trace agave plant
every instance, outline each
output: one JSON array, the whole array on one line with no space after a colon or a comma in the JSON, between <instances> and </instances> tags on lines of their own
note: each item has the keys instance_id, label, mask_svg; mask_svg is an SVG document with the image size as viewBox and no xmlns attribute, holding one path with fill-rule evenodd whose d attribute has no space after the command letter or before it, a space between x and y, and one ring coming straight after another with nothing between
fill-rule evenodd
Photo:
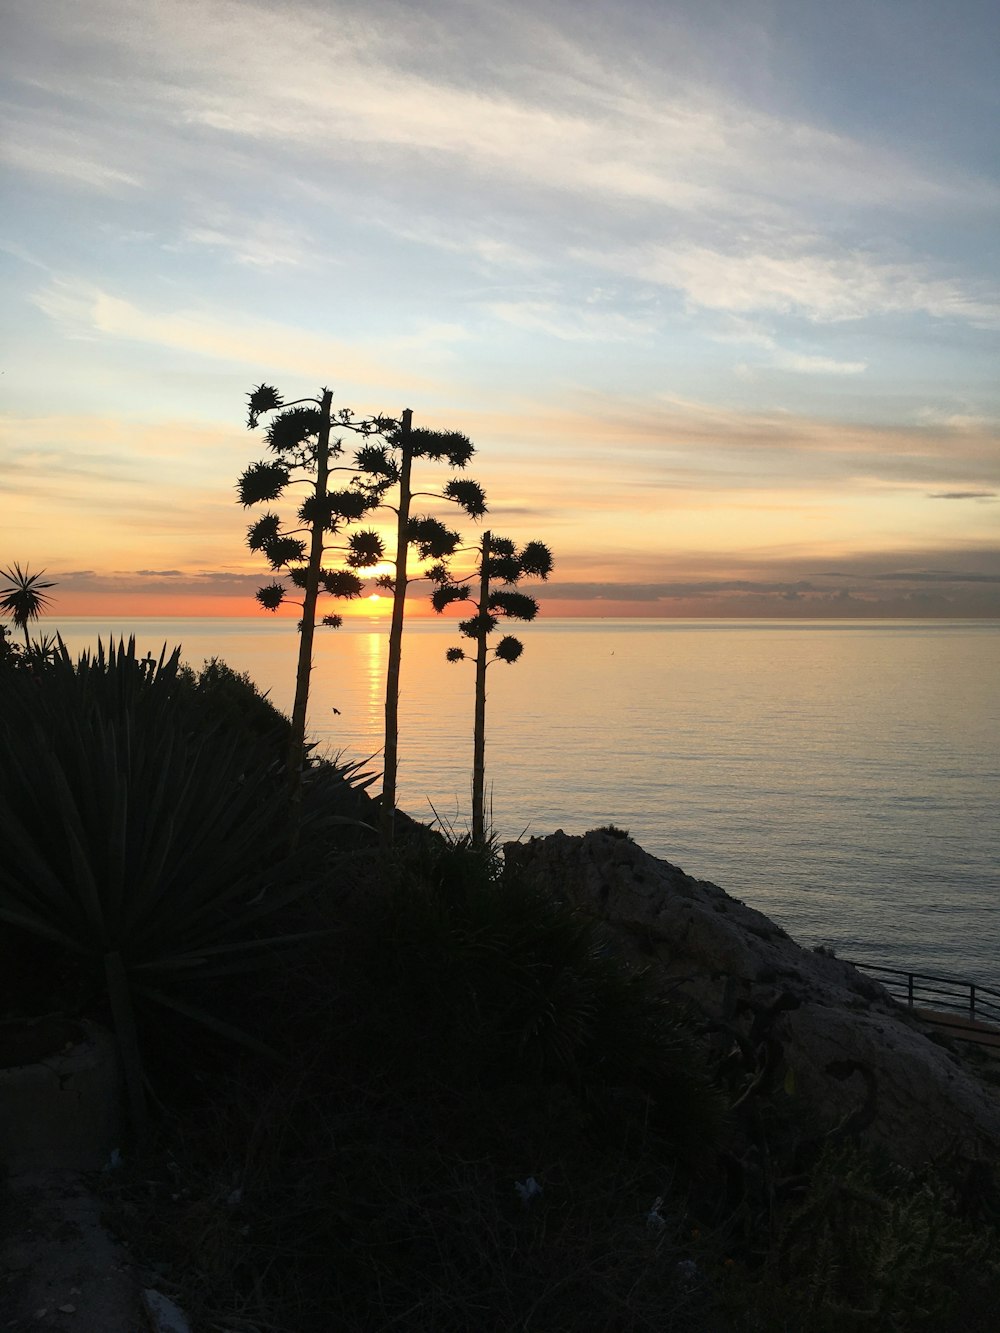
<instances>
[{"instance_id":1,"label":"agave plant","mask_svg":"<svg viewBox=\"0 0 1000 1333\"><path fill-rule=\"evenodd\" d=\"M183 992L190 981L255 968L299 936L267 933L266 920L304 891L285 855L286 787L277 775L273 742L238 729L206 725L204 711L186 706L178 682L179 650L155 663L137 661L132 640L73 663L62 643L42 679L15 672L6 685L0 727L0 827L4 828L5 854L0 863L0 920L49 942L104 980L123 1056L134 1118L141 1127L144 1103L133 1006L138 997L196 1019L216 1031L254 1044L254 1038L193 1004Z\"/></svg>"}]
</instances>

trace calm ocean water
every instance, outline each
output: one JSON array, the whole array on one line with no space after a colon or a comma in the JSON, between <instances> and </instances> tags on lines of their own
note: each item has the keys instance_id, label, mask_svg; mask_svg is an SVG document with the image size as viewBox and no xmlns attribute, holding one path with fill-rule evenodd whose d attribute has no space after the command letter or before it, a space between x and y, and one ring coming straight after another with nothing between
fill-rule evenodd
<instances>
[{"instance_id":1,"label":"calm ocean water","mask_svg":"<svg viewBox=\"0 0 1000 1333\"><path fill-rule=\"evenodd\" d=\"M770 914L804 944L828 943L843 956L966 977L1000 988L1000 622L548 621L523 628L526 653L517 665L490 667L487 759L494 826L502 839L562 830L576 833L610 821L627 828L642 846ZM459 640L452 623L411 621L403 665L400 804L419 819L438 814L460 832L467 827L471 778L472 666L445 663L444 648ZM214 655L249 673L282 709L291 708L296 634L289 621L52 619L73 651L110 634L134 632L142 651L180 643L193 666ZM386 643L382 630L360 624L318 637L308 729L331 751L379 764Z\"/></svg>"}]
</instances>

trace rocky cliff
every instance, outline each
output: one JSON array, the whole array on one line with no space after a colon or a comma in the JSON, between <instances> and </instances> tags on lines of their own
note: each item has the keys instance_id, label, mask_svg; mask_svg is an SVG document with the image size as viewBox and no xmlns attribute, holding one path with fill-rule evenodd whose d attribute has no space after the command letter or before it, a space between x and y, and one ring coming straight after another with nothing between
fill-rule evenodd
<instances>
[{"instance_id":1,"label":"rocky cliff","mask_svg":"<svg viewBox=\"0 0 1000 1333\"><path fill-rule=\"evenodd\" d=\"M910 1164L957 1155L972 1162L1000 1161L1000 1088L891 999L882 987L842 960L800 947L780 926L713 884L690 877L676 866L652 856L628 839L597 830L582 836L553 835L504 846L505 864L541 882L551 892L606 922L632 960L650 968L661 989L694 1011L707 1037L723 1057L727 1045L733 1050L734 1095L778 1090L766 1105L792 1122L801 1136L856 1135L885 1147L897 1160Z\"/></svg>"}]
</instances>

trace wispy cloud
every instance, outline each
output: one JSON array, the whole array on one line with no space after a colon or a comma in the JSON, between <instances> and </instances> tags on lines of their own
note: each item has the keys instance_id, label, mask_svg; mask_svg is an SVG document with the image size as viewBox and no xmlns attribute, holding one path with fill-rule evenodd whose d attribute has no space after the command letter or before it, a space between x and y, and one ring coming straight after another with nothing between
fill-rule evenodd
<instances>
[{"instance_id":1,"label":"wispy cloud","mask_svg":"<svg viewBox=\"0 0 1000 1333\"><path fill-rule=\"evenodd\" d=\"M919 313L990 327L1000 326L1000 293L971 293L958 280L933 276L922 263L889 262L869 252L825 253L817 237L810 251L789 235L768 251L752 246L739 253L683 243L677 246L651 245L611 254L583 250L580 257L628 275L678 290L692 307L742 314L764 313L800 315L821 324L885 315Z\"/></svg>"},{"instance_id":2,"label":"wispy cloud","mask_svg":"<svg viewBox=\"0 0 1000 1333\"><path fill-rule=\"evenodd\" d=\"M865 372L868 367L865 361L842 361L826 356L804 354L780 350L771 363L779 368L803 374L856 375Z\"/></svg>"},{"instance_id":3,"label":"wispy cloud","mask_svg":"<svg viewBox=\"0 0 1000 1333\"><path fill-rule=\"evenodd\" d=\"M307 261L314 269L318 262L315 248L305 231L273 219L235 219L224 216L214 220L214 224L184 228L178 245L167 247L176 249L204 247L217 250L237 264L263 270L296 267ZM324 266L329 262L324 256L322 260Z\"/></svg>"},{"instance_id":4,"label":"wispy cloud","mask_svg":"<svg viewBox=\"0 0 1000 1333\"><path fill-rule=\"evenodd\" d=\"M138 163L130 161L127 167L117 166L109 159L105 137L94 133L88 134L69 123L61 124L32 123L21 116L6 114L4 135L0 140L0 160L8 170L58 178L62 183L109 194L138 190L143 184L143 174ZM9 107L0 110L9 113Z\"/></svg>"},{"instance_id":5,"label":"wispy cloud","mask_svg":"<svg viewBox=\"0 0 1000 1333\"><path fill-rule=\"evenodd\" d=\"M485 307L490 313L504 322L529 331L542 333L557 339L570 342L612 342L628 341L649 336L655 329L655 322L648 318L638 318L613 310L592 309L585 306L570 309L552 302L534 301L498 302Z\"/></svg>"},{"instance_id":6,"label":"wispy cloud","mask_svg":"<svg viewBox=\"0 0 1000 1333\"><path fill-rule=\"evenodd\" d=\"M428 386L429 380L410 371L402 362L394 364L360 352L357 345L263 320L249 320L234 313L230 319L198 310L163 311L146 310L89 282L75 279L57 279L31 297L34 304L59 326L66 337L86 338L105 337L177 349L198 356L295 373L323 381L335 372L340 382L398 390Z\"/></svg>"},{"instance_id":7,"label":"wispy cloud","mask_svg":"<svg viewBox=\"0 0 1000 1333\"><path fill-rule=\"evenodd\" d=\"M992 500L998 498L998 492L988 491L952 491L948 492L937 492L931 494L927 497L931 499L954 500Z\"/></svg>"}]
</instances>

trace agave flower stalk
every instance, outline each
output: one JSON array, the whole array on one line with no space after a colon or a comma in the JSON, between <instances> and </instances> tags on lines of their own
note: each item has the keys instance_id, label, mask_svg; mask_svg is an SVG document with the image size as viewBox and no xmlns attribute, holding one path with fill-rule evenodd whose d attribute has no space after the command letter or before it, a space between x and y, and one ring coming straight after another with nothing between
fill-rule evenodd
<instances>
[{"instance_id":1,"label":"agave flower stalk","mask_svg":"<svg viewBox=\"0 0 1000 1333\"><path fill-rule=\"evenodd\" d=\"M289 775L300 772L302 762L316 614L323 549L323 525L315 518L311 524L309 559L306 568L306 583L304 591L303 609L288 761ZM324 389L321 397L319 430L317 435L315 496L321 506L327 495L329 473L332 391Z\"/></svg>"},{"instance_id":2,"label":"agave flower stalk","mask_svg":"<svg viewBox=\"0 0 1000 1333\"><path fill-rule=\"evenodd\" d=\"M299 649L287 764L288 780L293 792L298 790L305 753L305 730L319 597L324 592L341 598L359 597L364 583L354 570L377 562L383 553L376 533L353 533L346 546L349 569L325 570L322 560L328 549L327 535L356 520L378 504L375 495L354 490L332 491L330 483L336 460L343 451L340 441L332 442L332 390L322 389L320 398L284 404L276 388L261 383L250 395L249 428L255 428L261 414L279 411L269 424L266 438L275 458L251 464L238 479L239 500L245 507L280 498L290 484L305 483L312 492L298 509L297 524L287 528L275 512L267 512L248 529L247 542L251 550L263 552L275 572L284 573L302 593ZM286 601L288 590L284 583L274 582L259 589L255 596L262 607L273 612ZM366 436L382 422L354 420L352 412L344 410L337 415L338 424ZM338 615L327 615L321 622L335 628L342 622Z\"/></svg>"},{"instance_id":3,"label":"agave flower stalk","mask_svg":"<svg viewBox=\"0 0 1000 1333\"><path fill-rule=\"evenodd\" d=\"M455 503L474 519L487 511L484 493L476 481L453 477L438 490L414 491L412 481L414 459L445 460L457 469L464 468L475 449L463 434L412 428L412 412L407 408L398 419L384 416L356 419L348 409L331 414L331 394L325 389L321 399L299 400L313 406L285 405L273 387L261 384L251 395L249 426L254 427L261 413L284 409L271 423L267 438L278 459L251 465L239 480L240 500L247 505L278 498L293 480L311 483L314 492L299 509L300 528L283 529L278 514L268 513L248 530L248 545L265 552L274 570L284 570L303 592L303 616L289 764L293 783L302 765L306 708L317 598L323 591L346 598L360 595L363 583L354 571L372 568L386 557L381 537L374 531L352 533L347 542L347 570L323 570L326 535L383 507L395 513L394 574L377 577L376 584L392 592L385 700L384 772L381 805L381 836L384 847L392 844L398 768L398 710L405 604L408 585L425 574L410 572L410 550L415 547L421 561L436 560L440 567L459 546L460 536L431 515L413 516L413 502L420 497ZM340 441L329 442L333 423L361 435L366 442L356 450L352 464L340 466L334 462L343 452ZM286 588L278 582L259 589L257 601L272 612L285 600ZM328 480L334 470L353 473L347 488L331 491ZM326 616L322 623L338 625L339 616ZM305 470L306 477L291 477L294 469ZM371 436L381 437L381 443L368 442Z\"/></svg>"},{"instance_id":4,"label":"agave flower stalk","mask_svg":"<svg viewBox=\"0 0 1000 1333\"><path fill-rule=\"evenodd\" d=\"M484 625L477 626L476 637L474 729L472 802L473 816L472 836L474 845L483 846L485 841L485 749L486 681L489 648L488 631ZM489 606L489 569L492 535L490 531L485 531L481 542L479 576L479 607Z\"/></svg>"},{"instance_id":5,"label":"agave flower stalk","mask_svg":"<svg viewBox=\"0 0 1000 1333\"><path fill-rule=\"evenodd\" d=\"M409 585L420 577L438 577L460 544L460 534L430 515L413 516L413 501L419 498L455 503L474 519L486 512L485 493L475 480L453 477L438 490L418 491L413 490L413 466L416 459L447 461L453 468L464 469L475 448L462 433L437 431L412 426L412 410L406 409L394 427L386 431L383 446L368 446L357 451L355 458L359 471L357 488L396 513L396 544L393 575L382 575L376 582L392 592L393 604L388 647L385 700L384 768L380 815L380 836L384 850L393 844L398 772L399 693L406 597ZM410 554L414 546L421 562L432 560L437 562L428 574L411 573ZM394 493L395 504L388 503L389 492Z\"/></svg>"},{"instance_id":6,"label":"agave flower stalk","mask_svg":"<svg viewBox=\"0 0 1000 1333\"><path fill-rule=\"evenodd\" d=\"M384 767L382 796L380 810L380 836L384 849L393 843L398 765L398 724L399 694L405 603L408 581L409 522L412 499L412 410L406 409L402 414L399 436L400 455L399 470L399 502L397 510L397 533L392 615L389 636L384 713Z\"/></svg>"},{"instance_id":7,"label":"agave flower stalk","mask_svg":"<svg viewBox=\"0 0 1000 1333\"><path fill-rule=\"evenodd\" d=\"M484 846L486 841L485 784L486 687L488 665L497 660L511 664L519 659L523 651L523 643L513 635L506 635L491 648L489 638L504 618L530 622L539 613L536 599L517 590L517 586L524 577L547 578L552 568L552 554L542 542L532 541L519 550L514 542L485 531L477 550L478 559L475 572L464 579L452 580L444 568L434 571L438 585L432 596L432 606L440 613L453 602L474 602L475 614L459 623L460 633L475 642L475 691L472 799L472 839L475 846ZM462 646L447 649L446 657L449 662L466 661L467 655ZM478 600L472 598L470 584L473 579L477 582Z\"/></svg>"}]
</instances>

